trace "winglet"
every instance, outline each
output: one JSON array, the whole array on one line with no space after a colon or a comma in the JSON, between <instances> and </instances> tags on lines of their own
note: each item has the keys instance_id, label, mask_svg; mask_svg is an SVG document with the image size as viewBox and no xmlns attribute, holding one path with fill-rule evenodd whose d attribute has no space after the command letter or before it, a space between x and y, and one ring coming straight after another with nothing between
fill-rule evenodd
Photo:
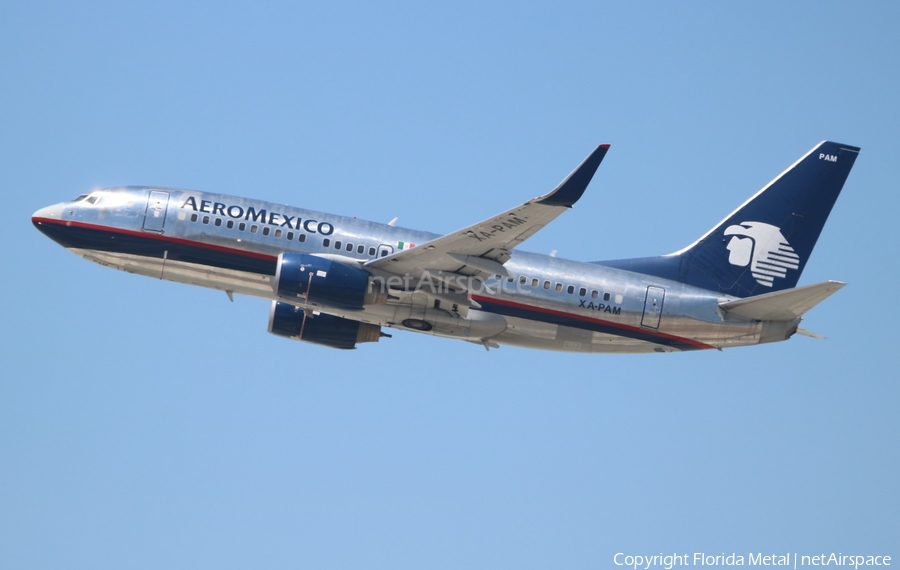
<instances>
[{"instance_id":1,"label":"winglet","mask_svg":"<svg viewBox=\"0 0 900 570\"><path fill-rule=\"evenodd\" d=\"M580 199L587 187L609 148L610 144L601 144L571 173L551 192L534 200L535 203L552 206L571 207Z\"/></svg>"}]
</instances>

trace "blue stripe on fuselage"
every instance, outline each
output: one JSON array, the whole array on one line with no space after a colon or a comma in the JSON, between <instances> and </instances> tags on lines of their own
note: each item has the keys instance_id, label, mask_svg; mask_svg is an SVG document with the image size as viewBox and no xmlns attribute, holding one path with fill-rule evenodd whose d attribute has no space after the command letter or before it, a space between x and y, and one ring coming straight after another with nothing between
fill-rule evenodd
<instances>
[{"instance_id":1,"label":"blue stripe on fuselage","mask_svg":"<svg viewBox=\"0 0 900 570\"><path fill-rule=\"evenodd\" d=\"M57 221L33 220L34 225L43 233L64 247L126 254L159 259L165 255L168 260L216 267L226 269L268 275L275 275L276 258L208 244L204 244L182 239L165 237L157 234L130 231L78 223L69 224Z\"/></svg>"},{"instance_id":2,"label":"blue stripe on fuselage","mask_svg":"<svg viewBox=\"0 0 900 570\"><path fill-rule=\"evenodd\" d=\"M266 275L275 275L277 257L261 254L148 233L73 222L33 219L34 225L43 233L64 247L126 254L159 259L165 257L169 260ZM605 322L589 317L581 317L553 310L530 306L519 303L478 296L476 300L484 311L503 315L575 328L639 340L682 350L714 348L702 343L668 335Z\"/></svg>"},{"instance_id":3,"label":"blue stripe on fuselage","mask_svg":"<svg viewBox=\"0 0 900 570\"><path fill-rule=\"evenodd\" d=\"M474 298L481 306L481 310L507 316L548 323L638 340L674 348L684 351L714 348L706 344L661 333L643 330L624 325L618 325L587 317L580 317L554 310L541 308L504 300L498 300L480 296Z\"/></svg>"}]
</instances>

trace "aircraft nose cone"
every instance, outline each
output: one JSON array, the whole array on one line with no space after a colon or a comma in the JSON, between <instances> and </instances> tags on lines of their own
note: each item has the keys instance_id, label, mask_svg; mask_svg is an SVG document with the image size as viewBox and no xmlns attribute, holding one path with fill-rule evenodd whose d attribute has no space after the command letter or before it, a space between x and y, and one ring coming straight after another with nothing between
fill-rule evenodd
<instances>
[{"instance_id":1,"label":"aircraft nose cone","mask_svg":"<svg viewBox=\"0 0 900 570\"><path fill-rule=\"evenodd\" d=\"M39 229L41 229L41 222L45 221L60 220L62 219L62 215L66 205L61 202L58 204L54 204L41 209L31 215L31 222Z\"/></svg>"},{"instance_id":2,"label":"aircraft nose cone","mask_svg":"<svg viewBox=\"0 0 900 570\"><path fill-rule=\"evenodd\" d=\"M57 204L45 207L38 210L32 215L32 221L36 224L42 220L58 220L62 219L62 215L64 208L64 204L62 203Z\"/></svg>"},{"instance_id":3,"label":"aircraft nose cone","mask_svg":"<svg viewBox=\"0 0 900 570\"><path fill-rule=\"evenodd\" d=\"M53 234L53 228L59 227L57 224L62 220L65 204L61 203L45 207L38 210L32 215L32 223L37 229L52 239L56 239Z\"/></svg>"}]
</instances>

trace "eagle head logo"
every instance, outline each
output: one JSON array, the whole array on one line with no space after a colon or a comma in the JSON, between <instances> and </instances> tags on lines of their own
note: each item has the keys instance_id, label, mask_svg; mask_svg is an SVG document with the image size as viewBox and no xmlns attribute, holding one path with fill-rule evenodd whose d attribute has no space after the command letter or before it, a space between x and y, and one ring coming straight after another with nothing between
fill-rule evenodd
<instances>
[{"instance_id":1,"label":"eagle head logo","mask_svg":"<svg viewBox=\"0 0 900 570\"><path fill-rule=\"evenodd\" d=\"M724 236L733 236L726 246L729 251L729 261L732 265L746 267L749 263L751 273L758 283L767 287L772 287L775 278L785 278L788 269L798 269L800 259L781 232L780 228L766 223L752 221L730 226L724 232Z\"/></svg>"}]
</instances>

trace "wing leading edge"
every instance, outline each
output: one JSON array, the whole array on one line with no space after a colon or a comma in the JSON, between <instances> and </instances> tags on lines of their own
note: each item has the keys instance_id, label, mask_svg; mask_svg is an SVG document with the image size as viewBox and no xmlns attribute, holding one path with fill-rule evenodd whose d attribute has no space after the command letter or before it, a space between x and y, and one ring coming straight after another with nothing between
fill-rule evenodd
<instances>
[{"instance_id":1,"label":"wing leading edge","mask_svg":"<svg viewBox=\"0 0 900 570\"><path fill-rule=\"evenodd\" d=\"M510 251L526 240L577 202L583 194L609 148L609 144L601 144L551 192L491 218L407 250L368 262L365 266L395 274L407 274L420 279L427 272L432 275L442 274L486 277L493 274L507 275L502 265L510 258Z\"/></svg>"}]
</instances>

